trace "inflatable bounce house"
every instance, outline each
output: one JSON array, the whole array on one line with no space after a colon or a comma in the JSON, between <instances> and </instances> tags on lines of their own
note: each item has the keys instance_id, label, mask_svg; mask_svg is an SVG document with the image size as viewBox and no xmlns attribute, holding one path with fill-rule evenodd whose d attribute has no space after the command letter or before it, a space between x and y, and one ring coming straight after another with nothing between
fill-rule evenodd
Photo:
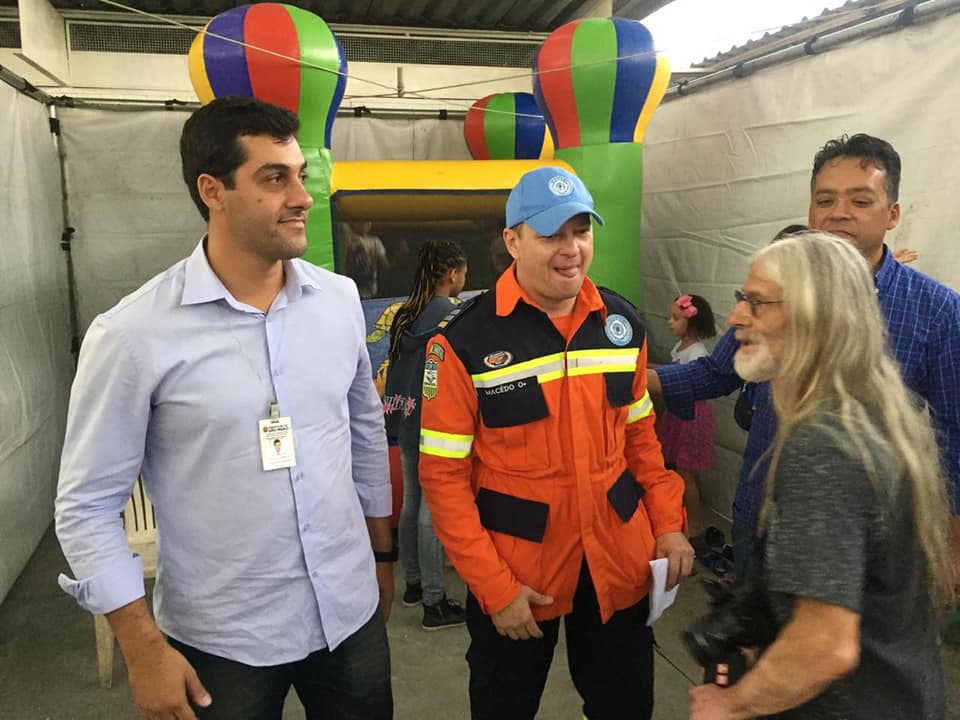
<instances>
[{"instance_id":1,"label":"inflatable bounce house","mask_svg":"<svg viewBox=\"0 0 960 720\"><path fill-rule=\"evenodd\" d=\"M497 258L507 194L526 171L544 165L560 165L578 174L592 194L606 225L594 228L597 251L589 274L596 283L612 288L637 304L640 297L640 218L642 179L642 142L647 127L668 86L670 71L666 58L656 54L650 33L640 22L618 18L590 18L567 23L548 36L537 55L533 71L533 93L501 93L477 100L466 114L463 134L474 161L335 162L330 147L332 129L347 81L347 63L339 41L321 17L289 4L263 3L231 8L212 19L196 37L188 54L191 81L201 104L226 95L252 96L296 111L301 121L299 141L310 170L306 187L315 200L307 221L308 261L355 278L363 300L372 365L382 381L392 314L410 289L419 244L432 237L454 238L466 249L469 266L467 289L477 291L491 287L508 258ZM396 502L400 499L399 458L392 458Z\"/></svg>"}]
</instances>

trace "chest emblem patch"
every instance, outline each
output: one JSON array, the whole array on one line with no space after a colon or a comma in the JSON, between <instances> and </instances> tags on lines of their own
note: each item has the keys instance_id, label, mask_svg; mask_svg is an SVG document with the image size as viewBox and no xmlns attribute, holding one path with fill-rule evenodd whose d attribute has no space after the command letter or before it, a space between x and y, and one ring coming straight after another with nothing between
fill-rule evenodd
<instances>
[{"instance_id":1,"label":"chest emblem patch","mask_svg":"<svg viewBox=\"0 0 960 720\"><path fill-rule=\"evenodd\" d=\"M608 316L605 327L605 333L607 337L614 345L622 347L627 345L633 339L633 330L629 321L623 316L619 314L612 314Z\"/></svg>"},{"instance_id":2,"label":"chest emblem patch","mask_svg":"<svg viewBox=\"0 0 960 720\"><path fill-rule=\"evenodd\" d=\"M508 351L503 350L499 351L496 351L487 355L483 358L483 362L488 368L495 369L501 368L509 364L513 359L513 355Z\"/></svg>"}]
</instances>

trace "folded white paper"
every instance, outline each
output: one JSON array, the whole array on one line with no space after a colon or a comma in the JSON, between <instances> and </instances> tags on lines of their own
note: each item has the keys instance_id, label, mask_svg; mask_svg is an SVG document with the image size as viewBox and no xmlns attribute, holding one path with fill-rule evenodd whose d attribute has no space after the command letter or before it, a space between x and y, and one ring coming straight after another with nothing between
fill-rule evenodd
<instances>
[{"instance_id":1,"label":"folded white paper","mask_svg":"<svg viewBox=\"0 0 960 720\"><path fill-rule=\"evenodd\" d=\"M666 590L666 585L668 573L668 559L663 558L650 561L652 584L649 599L650 612L646 625L651 626L674 601L679 588L679 584L669 591Z\"/></svg>"}]
</instances>

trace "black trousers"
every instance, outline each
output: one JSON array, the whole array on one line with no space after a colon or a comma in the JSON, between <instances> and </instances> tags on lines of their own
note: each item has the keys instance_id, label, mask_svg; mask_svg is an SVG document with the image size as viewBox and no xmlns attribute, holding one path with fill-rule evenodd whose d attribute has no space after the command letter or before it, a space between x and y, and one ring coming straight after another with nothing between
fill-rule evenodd
<instances>
[{"instance_id":1,"label":"black trousers","mask_svg":"<svg viewBox=\"0 0 960 720\"><path fill-rule=\"evenodd\" d=\"M191 663L214 702L207 708L192 706L198 720L281 720L284 701L292 685L305 708L307 720L390 720L393 715L389 652L386 627L379 608L367 623L332 652L327 649L319 650L296 662L273 666L254 667L206 653L170 638L169 643Z\"/></svg>"},{"instance_id":2,"label":"black trousers","mask_svg":"<svg viewBox=\"0 0 960 720\"><path fill-rule=\"evenodd\" d=\"M574 685L584 701L583 713L588 720L650 720L653 708L653 633L645 624L649 611L647 597L633 606L618 612L605 624L601 623L596 593L585 562L581 572L571 614L564 616L569 668ZM560 618L538 623L544 635L542 639L512 640L498 633L490 617L482 612L476 600L471 593L467 598L466 615L471 641L466 657L470 671L469 690L472 720L533 720L537 712L558 638Z\"/></svg>"}]
</instances>

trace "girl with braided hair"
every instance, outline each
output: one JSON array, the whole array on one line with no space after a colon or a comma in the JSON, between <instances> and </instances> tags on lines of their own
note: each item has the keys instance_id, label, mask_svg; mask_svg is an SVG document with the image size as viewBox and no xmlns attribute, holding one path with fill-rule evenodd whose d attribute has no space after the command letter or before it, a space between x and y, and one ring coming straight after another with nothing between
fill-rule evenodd
<instances>
[{"instance_id":1,"label":"girl with braided hair","mask_svg":"<svg viewBox=\"0 0 960 720\"><path fill-rule=\"evenodd\" d=\"M443 549L434 531L428 506L422 499L418 475L421 395L427 341L438 332L438 324L455 308L456 298L464 287L467 268L466 256L458 244L448 240L428 240L419 250L414 286L409 297L396 313L390 329L390 350L384 404L388 438L396 441L400 449L404 489L403 504L399 524L400 559L405 571L406 583L403 605L410 607L423 603L423 629L434 630L462 625L465 621L464 611L459 603L446 597L443 586Z\"/></svg>"}]
</instances>

